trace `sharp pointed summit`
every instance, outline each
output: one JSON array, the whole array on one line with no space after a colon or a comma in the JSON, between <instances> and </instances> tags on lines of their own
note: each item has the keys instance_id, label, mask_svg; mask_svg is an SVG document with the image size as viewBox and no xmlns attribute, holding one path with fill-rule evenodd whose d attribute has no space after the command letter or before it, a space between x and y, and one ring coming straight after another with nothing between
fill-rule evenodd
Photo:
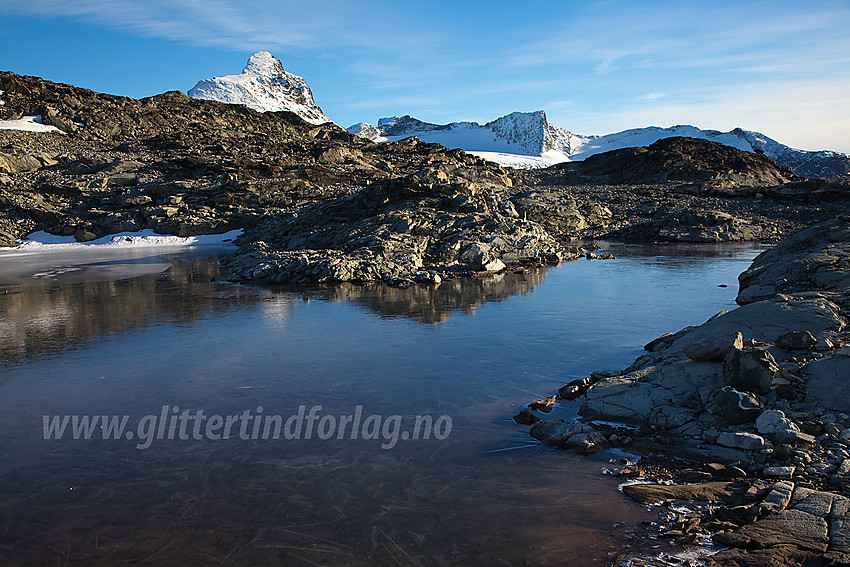
<instances>
[{"instance_id":1,"label":"sharp pointed summit","mask_svg":"<svg viewBox=\"0 0 850 567\"><path fill-rule=\"evenodd\" d=\"M295 113L308 122L315 124L332 122L315 102L310 88L302 77L285 71L282 62L267 51L259 51L251 56L241 74L204 79L196 84L188 93L191 98L213 100L234 104L241 104L260 112L287 111Z\"/></svg>"}]
</instances>

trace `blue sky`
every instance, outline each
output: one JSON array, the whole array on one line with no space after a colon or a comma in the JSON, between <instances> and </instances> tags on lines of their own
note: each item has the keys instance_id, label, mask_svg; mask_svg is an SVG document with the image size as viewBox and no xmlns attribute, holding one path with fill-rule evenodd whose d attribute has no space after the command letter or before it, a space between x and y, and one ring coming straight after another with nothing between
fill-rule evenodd
<instances>
[{"instance_id":1,"label":"blue sky","mask_svg":"<svg viewBox=\"0 0 850 567\"><path fill-rule=\"evenodd\" d=\"M169 90L189 90L199 79L240 72L251 53L265 48L282 60L286 69L306 78L324 112L344 127L360 121L375 123L379 117L406 114L431 122L470 120L485 122L513 111L545 110L551 122L579 134L605 134L636 127L686 124L726 131L738 126L761 132L795 148L850 150L850 1L651 1L539 2L471 1L285 0L60 0L0 0L0 69L132 97L148 96Z\"/></svg>"}]
</instances>

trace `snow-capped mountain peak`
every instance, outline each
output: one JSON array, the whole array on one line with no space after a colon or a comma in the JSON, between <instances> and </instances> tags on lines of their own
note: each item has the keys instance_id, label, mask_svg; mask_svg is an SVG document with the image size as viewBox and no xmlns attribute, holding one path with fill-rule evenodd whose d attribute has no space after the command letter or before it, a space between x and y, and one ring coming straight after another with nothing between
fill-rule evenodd
<instances>
[{"instance_id":1,"label":"snow-capped mountain peak","mask_svg":"<svg viewBox=\"0 0 850 567\"><path fill-rule=\"evenodd\" d=\"M251 56L248 60L247 64L243 71L243 74L254 74L260 79L269 79L273 80L280 77L285 77L286 73L284 69L281 61L276 58L268 51L259 51Z\"/></svg>"},{"instance_id":2,"label":"snow-capped mountain peak","mask_svg":"<svg viewBox=\"0 0 850 567\"><path fill-rule=\"evenodd\" d=\"M297 114L306 121L315 124L332 122L314 101L310 88L302 77L285 71L282 62L267 51L259 51L250 57L242 73L238 75L230 75L201 80L187 93L191 98L214 100L232 104L242 104L260 112L277 111L288 111Z\"/></svg>"}]
</instances>

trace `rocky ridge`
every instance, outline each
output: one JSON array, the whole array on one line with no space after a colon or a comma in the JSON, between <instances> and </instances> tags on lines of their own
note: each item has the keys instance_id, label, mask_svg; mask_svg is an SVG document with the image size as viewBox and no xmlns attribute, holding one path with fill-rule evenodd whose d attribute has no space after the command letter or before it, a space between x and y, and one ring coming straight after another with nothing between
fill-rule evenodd
<instances>
[{"instance_id":1,"label":"rocky ridge","mask_svg":"<svg viewBox=\"0 0 850 567\"><path fill-rule=\"evenodd\" d=\"M66 129L63 135L0 131L0 166L4 175L0 191L5 206L0 215L0 236L7 246L32 230L42 229L86 241L116 232L146 229L183 236L245 228L241 254L230 264L237 278L277 281L436 281L445 277L500 271L508 264L552 263L571 255L535 222L520 218L507 198L513 181L505 169L459 151L411 140L393 144L374 144L355 137L332 124L312 126L290 112L259 113L239 105L192 99L176 91L142 100L115 97L9 73L0 74L0 90L4 91L3 119L42 113L45 123Z\"/></svg>"},{"instance_id":2,"label":"rocky ridge","mask_svg":"<svg viewBox=\"0 0 850 567\"><path fill-rule=\"evenodd\" d=\"M647 353L621 372L599 372L561 387L556 395L536 401L514 419L532 424L531 435L544 443L590 453L604 447L625 445L642 455L654 450L697 461L678 473L679 478L703 489L646 486L626 487L625 492L643 503L676 500L726 501L728 506L677 520L681 526L663 525L670 538L689 544L700 533L711 535L716 543L731 548L711 556L709 563L719 565L765 565L784 565L787 556L829 564L842 564L850 559L850 420L845 382L850 374L850 334L847 327L850 293L850 217L846 216L802 230L758 257L740 277L739 309L718 314L703 325L664 335L646 345ZM560 401L579 403L580 422L541 418L534 410L551 412ZM710 482L726 482L719 496ZM611 427L616 422L632 428Z\"/></svg>"}]
</instances>

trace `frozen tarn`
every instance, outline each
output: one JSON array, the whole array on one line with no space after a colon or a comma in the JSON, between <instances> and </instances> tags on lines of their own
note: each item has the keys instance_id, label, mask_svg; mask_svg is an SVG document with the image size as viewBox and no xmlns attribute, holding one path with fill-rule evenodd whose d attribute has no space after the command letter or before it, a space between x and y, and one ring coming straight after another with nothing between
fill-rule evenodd
<instances>
[{"instance_id":1,"label":"frozen tarn","mask_svg":"<svg viewBox=\"0 0 850 567\"><path fill-rule=\"evenodd\" d=\"M285 71L282 62L266 51L260 51L250 57L242 73L238 75L230 75L201 80L187 93L190 97L198 99L215 100L230 104L242 104L254 110L261 112L286 111L293 112L309 123L320 124L333 121L326 116L315 102L311 91L305 80L301 77Z\"/></svg>"},{"instance_id":2,"label":"frozen tarn","mask_svg":"<svg viewBox=\"0 0 850 567\"><path fill-rule=\"evenodd\" d=\"M157 234L150 229L137 232L126 232L107 236L84 243L76 242L74 237L59 236L40 231L31 234L16 247L0 250L0 255L62 251L123 248L140 247L177 247L218 246L231 244L233 240L242 234L242 229L214 235L201 235L185 237Z\"/></svg>"},{"instance_id":3,"label":"frozen tarn","mask_svg":"<svg viewBox=\"0 0 850 567\"><path fill-rule=\"evenodd\" d=\"M42 118L39 114L35 116L26 116L16 120L0 120L0 130L16 130L34 132L55 132L64 133L57 127L50 125L46 125L42 123Z\"/></svg>"}]
</instances>

